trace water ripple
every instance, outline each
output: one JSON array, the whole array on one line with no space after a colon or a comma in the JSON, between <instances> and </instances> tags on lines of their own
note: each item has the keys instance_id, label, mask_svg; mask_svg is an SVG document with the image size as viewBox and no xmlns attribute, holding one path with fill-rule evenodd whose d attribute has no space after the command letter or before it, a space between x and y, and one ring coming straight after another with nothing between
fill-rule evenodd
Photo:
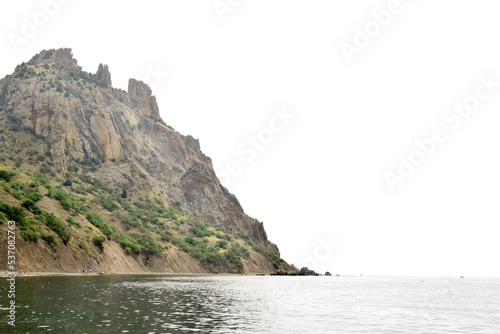
<instances>
[{"instance_id":1,"label":"water ripple","mask_svg":"<svg viewBox=\"0 0 500 334\"><path fill-rule=\"evenodd\" d=\"M18 280L18 314L17 331L39 333L52 331L58 333L281 333L287 332L330 333L500 333L500 279L427 279L423 282L418 278L315 277L189 276L107 276L103 277L49 277ZM6 286L0 284L0 293L5 292Z\"/></svg>"}]
</instances>

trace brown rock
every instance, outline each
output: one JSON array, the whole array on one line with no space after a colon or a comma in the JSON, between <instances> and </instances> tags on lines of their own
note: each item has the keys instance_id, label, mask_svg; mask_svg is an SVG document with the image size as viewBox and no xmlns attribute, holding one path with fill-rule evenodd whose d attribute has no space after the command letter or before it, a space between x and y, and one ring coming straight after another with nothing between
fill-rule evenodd
<instances>
[{"instance_id":1,"label":"brown rock","mask_svg":"<svg viewBox=\"0 0 500 334\"><path fill-rule=\"evenodd\" d=\"M73 58L72 50L68 48L63 48L59 49L55 49L45 50L34 56L27 64L47 64L56 68L64 74L71 72L77 71L81 71L81 67L78 65L77 60Z\"/></svg>"},{"instance_id":2,"label":"brown rock","mask_svg":"<svg viewBox=\"0 0 500 334\"><path fill-rule=\"evenodd\" d=\"M134 79L129 79L128 91L129 95L133 103L135 103L140 114L147 117L153 116L158 119L160 119L159 109L157 104L156 97L152 95L151 88L145 83L141 81Z\"/></svg>"},{"instance_id":3,"label":"brown rock","mask_svg":"<svg viewBox=\"0 0 500 334\"><path fill-rule=\"evenodd\" d=\"M96 74L97 80L101 81L106 83L108 87L111 87L112 86L111 75L109 71L108 65L99 64L98 70Z\"/></svg>"}]
</instances>

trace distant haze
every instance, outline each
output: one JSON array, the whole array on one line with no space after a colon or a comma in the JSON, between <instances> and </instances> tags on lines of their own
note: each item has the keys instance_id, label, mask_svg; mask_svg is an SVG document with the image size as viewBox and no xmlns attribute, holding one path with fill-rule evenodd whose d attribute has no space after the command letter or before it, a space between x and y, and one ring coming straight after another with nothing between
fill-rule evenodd
<instances>
[{"instance_id":1,"label":"distant haze","mask_svg":"<svg viewBox=\"0 0 500 334\"><path fill-rule=\"evenodd\" d=\"M122 1L118 2L57 0L0 1L1 46L0 77L13 73L14 67L44 49L69 47L85 71L96 73L99 63L108 64L114 87L126 89L129 77L147 82L156 94L162 118L179 132L199 138L203 152L212 158L216 172L250 215L264 222L270 240L278 245L283 258L299 267L308 266L317 271L357 275L399 275L500 276L499 257L500 185L500 52L498 3L482 0L472 2L440 1L284 1Z\"/></svg>"}]
</instances>

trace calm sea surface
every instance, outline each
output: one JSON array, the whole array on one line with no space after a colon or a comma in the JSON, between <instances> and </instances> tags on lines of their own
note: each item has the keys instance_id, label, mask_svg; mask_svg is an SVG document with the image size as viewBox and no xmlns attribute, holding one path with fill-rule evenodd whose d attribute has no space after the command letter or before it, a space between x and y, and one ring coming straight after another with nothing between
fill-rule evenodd
<instances>
[{"instance_id":1,"label":"calm sea surface","mask_svg":"<svg viewBox=\"0 0 500 334\"><path fill-rule=\"evenodd\" d=\"M397 333L500 333L500 279L392 278L354 277L296 277L216 276L118 276L70 277L18 277L16 289L17 314L15 330L6 324L7 289L6 278L0 278L0 333L186 333Z\"/></svg>"}]
</instances>

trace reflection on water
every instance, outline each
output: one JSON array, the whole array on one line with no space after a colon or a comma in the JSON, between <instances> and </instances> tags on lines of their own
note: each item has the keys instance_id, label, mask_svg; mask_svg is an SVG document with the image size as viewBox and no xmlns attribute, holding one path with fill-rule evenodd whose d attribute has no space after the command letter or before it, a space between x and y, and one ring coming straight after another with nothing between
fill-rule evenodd
<instances>
[{"instance_id":1,"label":"reflection on water","mask_svg":"<svg viewBox=\"0 0 500 334\"><path fill-rule=\"evenodd\" d=\"M4 309L0 325L0 333L184 333L189 332L212 333L300 333L401 333L414 332L437 333L500 333L500 280L480 280L396 278L292 277L215 276L96 276L90 277L17 277L17 318L15 330L6 325ZM6 307L6 282L3 278L0 287L0 307Z\"/></svg>"}]
</instances>

